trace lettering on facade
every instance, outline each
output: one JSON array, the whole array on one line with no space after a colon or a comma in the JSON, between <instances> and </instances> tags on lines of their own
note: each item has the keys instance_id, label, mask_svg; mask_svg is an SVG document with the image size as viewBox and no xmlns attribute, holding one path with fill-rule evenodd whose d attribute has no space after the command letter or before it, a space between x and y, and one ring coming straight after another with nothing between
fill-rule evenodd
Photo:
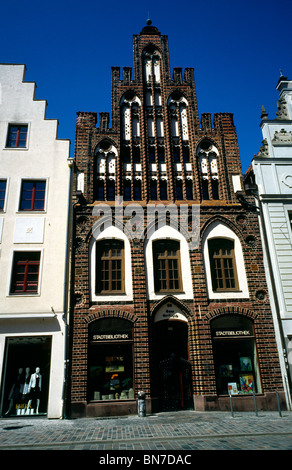
<instances>
[{"instance_id":1,"label":"lettering on facade","mask_svg":"<svg viewBox=\"0 0 292 470\"><path fill-rule=\"evenodd\" d=\"M129 333L117 333L115 334L93 334L92 339L94 341L101 341L109 340L107 341L116 340L127 340L131 339Z\"/></svg>"},{"instance_id":2,"label":"lettering on facade","mask_svg":"<svg viewBox=\"0 0 292 470\"><path fill-rule=\"evenodd\" d=\"M215 337L240 336L251 336L251 332L248 330L218 330L216 331L215 332Z\"/></svg>"}]
</instances>

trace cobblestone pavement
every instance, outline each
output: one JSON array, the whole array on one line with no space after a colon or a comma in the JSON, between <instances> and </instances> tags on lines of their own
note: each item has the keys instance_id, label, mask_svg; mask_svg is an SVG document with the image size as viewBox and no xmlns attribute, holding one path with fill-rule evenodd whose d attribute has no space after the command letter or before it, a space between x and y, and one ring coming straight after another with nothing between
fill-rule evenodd
<instances>
[{"instance_id":1,"label":"cobblestone pavement","mask_svg":"<svg viewBox=\"0 0 292 470\"><path fill-rule=\"evenodd\" d=\"M195 450L292 450L292 412L282 412L282 417L276 412L259 412L258 414L246 412L236 412L233 417L229 412L206 412L182 411L178 412L153 414L145 417L131 416L115 418L92 418L53 420L37 417L4 418L0 419L0 450L95 450L104 451L100 455L113 455L105 453L112 451L146 451L157 451L152 455L173 453L180 451L185 455Z\"/></svg>"}]
</instances>

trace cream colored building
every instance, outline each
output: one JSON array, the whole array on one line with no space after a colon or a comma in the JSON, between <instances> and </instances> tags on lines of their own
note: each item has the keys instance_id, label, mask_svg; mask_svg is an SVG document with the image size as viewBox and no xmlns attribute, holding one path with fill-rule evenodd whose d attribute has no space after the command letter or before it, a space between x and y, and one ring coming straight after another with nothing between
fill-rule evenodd
<instances>
[{"instance_id":1,"label":"cream colored building","mask_svg":"<svg viewBox=\"0 0 292 470\"><path fill-rule=\"evenodd\" d=\"M0 64L0 274L1 278L0 289L0 416L16 416L44 414L49 418L59 418L63 416L68 306L68 286L69 212L72 163L69 140L60 140L57 136L58 121L46 119L46 100L35 100L35 83L25 81L25 65Z\"/></svg>"}]
</instances>

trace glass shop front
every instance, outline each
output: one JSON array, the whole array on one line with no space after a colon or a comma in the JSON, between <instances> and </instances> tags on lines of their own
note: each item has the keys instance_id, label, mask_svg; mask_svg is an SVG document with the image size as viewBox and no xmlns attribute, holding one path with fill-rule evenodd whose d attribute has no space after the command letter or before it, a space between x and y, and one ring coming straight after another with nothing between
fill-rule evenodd
<instances>
[{"instance_id":1,"label":"glass shop front","mask_svg":"<svg viewBox=\"0 0 292 470\"><path fill-rule=\"evenodd\" d=\"M246 317L241 317L234 315L227 315L213 320L211 324L213 351L217 391L218 395L224 395L228 394L237 395L246 395L256 393L261 393L261 383L257 355L253 324L251 320Z\"/></svg>"},{"instance_id":2,"label":"glass shop front","mask_svg":"<svg viewBox=\"0 0 292 470\"><path fill-rule=\"evenodd\" d=\"M47 413L49 382L50 378L51 346L51 336L33 336L29 337L14 337L6 338L5 354L3 368L1 394L1 417L26 416L28 415L33 416L46 415Z\"/></svg>"},{"instance_id":3,"label":"glass shop front","mask_svg":"<svg viewBox=\"0 0 292 470\"><path fill-rule=\"evenodd\" d=\"M133 339L132 330L133 326L131 322L127 320L118 318L105 318L96 320L89 326L88 377L88 401L128 400L134 398L133 367Z\"/></svg>"}]
</instances>

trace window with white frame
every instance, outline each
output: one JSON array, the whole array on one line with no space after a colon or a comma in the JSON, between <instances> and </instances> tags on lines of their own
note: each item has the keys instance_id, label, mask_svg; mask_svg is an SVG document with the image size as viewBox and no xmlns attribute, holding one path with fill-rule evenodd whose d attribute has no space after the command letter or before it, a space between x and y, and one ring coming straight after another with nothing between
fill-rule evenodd
<instances>
[{"instance_id":1,"label":"window with white frame","mask_svg":"<svg viewBox=\"0 0 292 470\"><path fill-rule=\"evenodd\" d=\"M226 225L219 220L210 225L204 234L202 242L205 268L206 280L209 298L213 299L228 298L249 298L247 279L242 248L241 243L237 235Z\"/></svg>"},{"instance_id":2,"label":"window with white frame","mask_svg":"<svg viewBox=\"0 0 292 470\"><path fill-rule=\"evenodd\" d=\"M28 125L26 124L9 124L6 144L6 148L26 148L27 146Z\"/></svg>"},{"instance_id":3,"label":"window with white frame","mask_svg":"<svg viewBox=\"0 0 292 470\"><path fill-rule=\"evenodd\" d=\"M99 232L98 228L93 230L94 236L91 241L89 246L90 280L91 301L97 301L105 297L109 300L119 301L132 300L133 294L131 259L131 252L130 243L126 235L121 230L116 227L108 224L105 229Z\"/></svg>"}]
</instances>

